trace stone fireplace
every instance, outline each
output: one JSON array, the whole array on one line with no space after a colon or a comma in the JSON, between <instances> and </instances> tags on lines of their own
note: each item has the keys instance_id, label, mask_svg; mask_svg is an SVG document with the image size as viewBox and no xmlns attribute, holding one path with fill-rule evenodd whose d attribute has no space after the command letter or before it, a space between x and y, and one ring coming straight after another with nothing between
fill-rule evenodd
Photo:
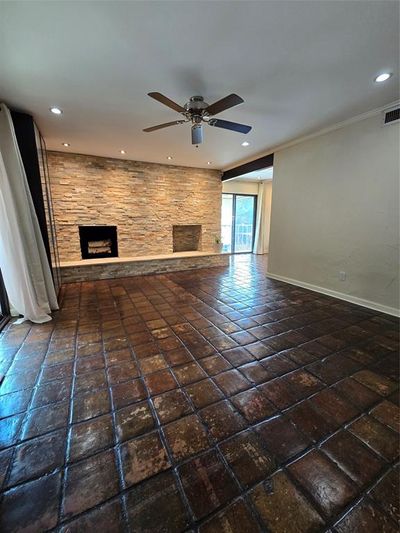
<instances>
[{"instance_id":1,"label":"stone fireplace","mask_svg":"<svg viewBox=\"0 0 400 533\"><path fill-rule=\"evenodd\" d=\"M82 259L108 258L113 257L118 257L117 228L116 226L106 226L97 225L93 226L79 226L79 233Z\"/></svg>"},{"instance_id":2,"label":"stone fireplace","mask_svg":"<svg viewBox=\"0 0 400 533\"><path fill-rule=\"evenodd\" d=\"M222 186L219 170L193 168L57 152L49 152L48 156L53 205L59 253L61 262L81 261L82 257L79 227L92 226L112 226L117 228L118 248L116 255L120 258L126 258L167 254L173 255L173 250L208 252L215 252L215 237L221 233L221 194ZM172 225L176 225L175 234L192 233L186 246L174 246ZM93 239L92 249L97 247L98 253L110 244L98 242L112 238L99 236Z\"/></svg>"},{"instance_id":3,"label":"stone fireplace","mask_svg":"<svg viewBox=\"0 0 400 533\"><path fill-rule=\"evenodd\" d=\"M202 225L172 225L173 241L173 252L197 251L201 251L202 247L201 245L202 229Z\"/></svg>"}]
</instances>

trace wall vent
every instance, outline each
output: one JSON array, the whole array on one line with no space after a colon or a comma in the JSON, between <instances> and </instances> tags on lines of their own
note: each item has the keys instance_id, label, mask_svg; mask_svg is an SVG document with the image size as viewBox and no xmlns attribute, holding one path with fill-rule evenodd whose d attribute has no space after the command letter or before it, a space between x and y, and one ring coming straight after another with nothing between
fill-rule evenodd
<instances>
[{"instance_id":1,"label":"wall vent","mask_svg":"<svg viewBox=\"0 0 400 533\"><path fill-rule=\"evenodd\" d=\"M383 113L383 124L384 126L395 123L400 121L400 106L398 106L398 107L386 110Z\"/></svg>"}]
</instances>

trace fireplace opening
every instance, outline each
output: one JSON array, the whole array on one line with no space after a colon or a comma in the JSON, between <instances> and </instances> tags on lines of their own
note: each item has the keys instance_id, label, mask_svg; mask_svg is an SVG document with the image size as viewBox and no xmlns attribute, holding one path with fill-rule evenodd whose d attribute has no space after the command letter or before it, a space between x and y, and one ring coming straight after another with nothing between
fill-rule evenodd
<instances>
[{"instance_id":1,"label":"fireplace opening","mask_svg":"<svg viewBox=\"0 0 400 533\"><path fill-rule=\"evenodd\" d=\"M79 231L81 250L82 259L89 259L113 257L118 257L117 232L117 226L79 226Z\"/></svg>"},{"instance_id":2,"label":"fireplace opening","mask_svg":"<svg viewBox=\"0 0 400 533\"><path fill-rule=\"evenodd\" d=\"M202 225L173 225L173 252L196 251L201 250L201 243Z\"/></svg>"}]
</instances>

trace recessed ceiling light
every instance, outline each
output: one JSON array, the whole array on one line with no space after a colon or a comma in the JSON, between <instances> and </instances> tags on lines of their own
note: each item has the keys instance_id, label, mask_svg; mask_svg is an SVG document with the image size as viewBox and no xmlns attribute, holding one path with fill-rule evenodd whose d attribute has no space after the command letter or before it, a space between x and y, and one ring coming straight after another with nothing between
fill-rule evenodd
<instances>
[{"instance_id":1,"label":"recessed ceiling light","mask_svg":"<svg viewBox=\"0 0 400 533\"><path fill-rule=\"evenodd\" d=\"M169 160L172 160L173 159L172 156L167 156L168 161Z\"/></svg>"},{"instance_id":2,"label":"recessed ceiling light","mask_svg":"<svg viewBox=\"0 0 400 533\"><path fill-rule=\"evenodd\" d=\"M248 146L249 146L250 143L247 141L245 141L240 144L245 147Z\"/></svg>"},{"instance_id":3,"label":"recessed ceiling light","mask_svg":"<svg viewBox=\"0 0 400 533\"><path fill-rule=\"evenodd\" d=\"M63 143L61 144L65 147L69 147L71 145L68 143Z\"/></svg>"},{"instance_id":4,"label":"recessed ceiling light","mask_svg":"<svg viewBox=\"0 0 400 533\"><path fill-rule=\"evenodd\" d=\"M384 82L390 78L391 78L392 74L393 73L382 73L376 77L374 81L378 83Z\"/></svg>"},{"instance_id":5,"label":"recessed ceiling light","mask_svg":"<svg viewBox=\"0 0 400 533\"><path fill-rule=\"evenodd\" d=\"M209 161L208 160L207 165L211 165L212 163L213 162Z\"/></svg>"},{"instance_id":6,"label":"recessed ceiling light","mask_svg":"<svg viewBox=\"0 0 400 533\"><path fill-rule=\"evenodd\" d=\"M51 107L50 110L53 114L60 115L64 112L59 108L57 107Z\"/></svg>"},{"instance_id":7,"label":"recessed ceiling light","mask_svg":"<svg viewBox=\"0 0 400 533\"><path fill-rule=\"evenodd\" d=\"M124 150L120 150L121 155L122 154L126 154L126 151Z\"/></svg>"}]
</instances>

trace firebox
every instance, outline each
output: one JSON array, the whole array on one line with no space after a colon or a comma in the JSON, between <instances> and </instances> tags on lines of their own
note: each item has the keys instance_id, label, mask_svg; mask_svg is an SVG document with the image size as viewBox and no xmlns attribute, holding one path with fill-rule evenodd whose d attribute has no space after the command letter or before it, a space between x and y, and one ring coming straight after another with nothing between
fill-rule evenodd
<instances>
[{"instance_id":1,"label":"firebox","mask_svg":"<svg viewBox=\"0 0 400 533\"><path fill-rule=\"evenodd\" d=\"M79 231L81 250L82 259L89 259L113 257L118 257L117 230L117 226L101 226L79 226Z\"/></svg>"},{"instance_id":2,"label":"firebox","mask_svg":"<svg viewBox=\"0 0 400 533\"><path fill-rule=\"evenodd\" d=\"M202 226L200 225L190 225L172 225L173 235L173 252L196 251L201 250Z\"/></svg>"}]
</instances>

